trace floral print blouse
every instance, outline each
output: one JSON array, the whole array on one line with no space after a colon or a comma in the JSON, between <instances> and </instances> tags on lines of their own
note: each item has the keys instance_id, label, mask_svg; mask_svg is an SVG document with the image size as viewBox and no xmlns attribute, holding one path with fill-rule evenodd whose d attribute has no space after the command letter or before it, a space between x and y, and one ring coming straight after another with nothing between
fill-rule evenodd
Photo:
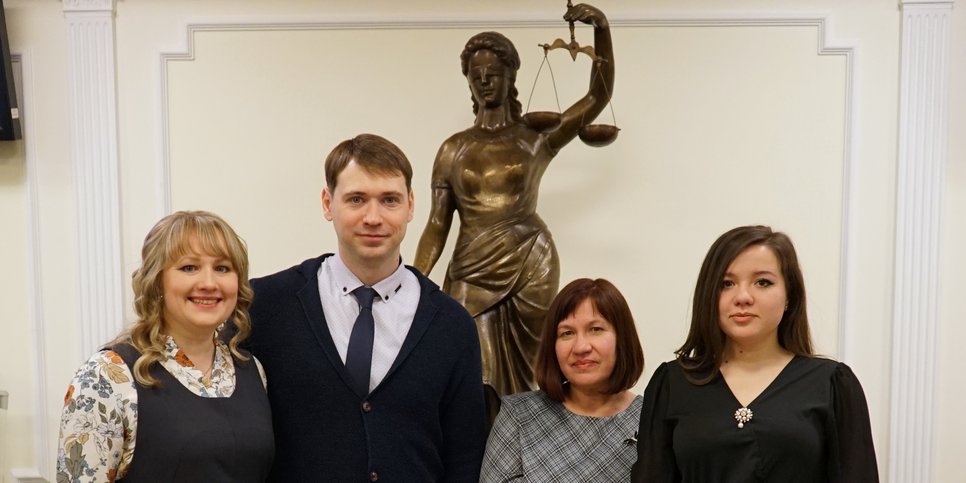
<instances>
[{"instance_id":1,"label":"floral print blouse","mask_svg":"<svg viewBox=\"0 0 966 483\"><path fill-rule=\"evenodd\" d=\"M111 350L103 350L93 355L76 373L66 394L60 429L60 444L58 449L56 481L74 483L111 482L124 477L134 456L137 427L138 406L136 384L133 374L119 355ZM208 382L170 336L166 338L161 366L185 387L200 397L230 397L235 389L235 370L229 347L216 338L215 362ZM264 371L260 363L255 360L263 385L266 381Z\"/></svg>"}]
</instances>

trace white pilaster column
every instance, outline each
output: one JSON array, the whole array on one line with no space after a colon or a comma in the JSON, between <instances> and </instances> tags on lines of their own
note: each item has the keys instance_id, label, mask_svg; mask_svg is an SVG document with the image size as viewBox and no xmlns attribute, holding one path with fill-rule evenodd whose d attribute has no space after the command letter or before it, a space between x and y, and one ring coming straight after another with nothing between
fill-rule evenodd
<instances>
[{"instance_id":1,"label":"white pilaster column","mask_svg":"<svg viewBox=\"0 0 966 483\"><path fill-rule=\"evenodd\" d=\"M893 319L892 377L890 447L887 455L880 449L880 458L887 457L890 481L897 483L927 483L932 481L935 411L936 334L939 321L939 287L941 207L946 157L950 35L953 0L901 0L902 11L896 217L895 260L895 283Z\"/></svg>"},{"instance_id":2,"label":"white pilaster column","mask_svg":"<svg viewBox=\"0 0 966 483\"><path fill-rule=\"evenodd\" d=\"M123 326L118 161L114 28L114 0L64 0L63 5L67 30L70 101L71 157L75 187L78 261L78 303L82 354L86 357L118 332Z\"/></svg>"}]
</instances>

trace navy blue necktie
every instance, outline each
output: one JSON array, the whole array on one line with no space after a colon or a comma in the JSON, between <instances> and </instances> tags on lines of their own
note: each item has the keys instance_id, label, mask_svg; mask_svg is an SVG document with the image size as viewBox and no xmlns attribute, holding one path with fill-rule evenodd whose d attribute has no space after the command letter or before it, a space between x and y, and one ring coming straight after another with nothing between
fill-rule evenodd
<instances>
[{"instance_id":1,"label":"navy blue necktie","mask_svg":"<svg viewBox=\"0 0 966 483\"><path fill-rule=\"evenodd\" d=\"M370 287L362 286L352 292L359 304L360 310L352 329L347 349L345 365L356 386L357 392L363 396L368 395L374 335L374 321L372 313L372 307L373 299L378 296L377 292Z\"/></svg>"}]
</instances>

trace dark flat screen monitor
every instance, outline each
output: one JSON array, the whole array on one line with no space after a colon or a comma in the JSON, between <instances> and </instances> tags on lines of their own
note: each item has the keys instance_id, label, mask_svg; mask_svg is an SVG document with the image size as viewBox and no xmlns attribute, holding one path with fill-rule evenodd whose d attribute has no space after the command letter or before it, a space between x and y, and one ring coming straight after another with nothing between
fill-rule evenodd
<instances>
[{"instance_id":1,"label":"dark flat screen monitor","mask_svg":"<svg viewBox=\"0 0 966 483\"><path fill-rule=\"evenodd\" d=\"M0 0L0 50L2 50L2 59L0 59L0 140L14 140L22 138L20 119L14 80L3 5L4 1Z\"/></svg>"}]
</instances>

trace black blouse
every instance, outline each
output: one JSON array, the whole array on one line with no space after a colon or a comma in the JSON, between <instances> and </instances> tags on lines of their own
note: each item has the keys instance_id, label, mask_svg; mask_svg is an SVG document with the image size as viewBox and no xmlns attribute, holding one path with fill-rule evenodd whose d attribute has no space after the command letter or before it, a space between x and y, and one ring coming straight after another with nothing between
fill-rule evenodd
<instances>
[{"instance_id":1,"label":"black blouse","mask_svg":"<svg viewBox=\"0 0 966 483\"><path fill-rule=\"evenodd\" d=\"M720 374L703 387L689 383L682 368L675 362L663 363L653 375L645 391L638 440L638 459L633 468L633 483L686 482L781 482L846 482L850 483L877 482L878 476L867 404L860 383L847 365L832 360L795 356L775 379L748 407L754 414L740 429L734 415L741 406Z\"/></svg>"}]
</instances>

